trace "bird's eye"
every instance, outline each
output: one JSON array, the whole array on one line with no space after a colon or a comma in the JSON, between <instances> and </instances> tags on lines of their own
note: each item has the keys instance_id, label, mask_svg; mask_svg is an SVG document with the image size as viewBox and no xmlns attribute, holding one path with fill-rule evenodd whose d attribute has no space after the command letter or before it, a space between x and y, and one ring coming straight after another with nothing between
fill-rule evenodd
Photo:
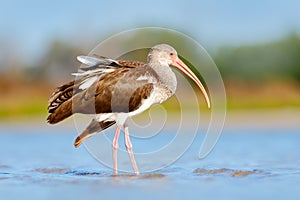
<instances>
[{"instance_id":1,"label":"bird's eye","mask_svg":"<svg viewBox=\"0 0 300 200\"><path fill-rule=\"evenodd\" d=\"M173 56L174 54L175 53L170 53L170 56Z\"/></svg>"}]
</instances>

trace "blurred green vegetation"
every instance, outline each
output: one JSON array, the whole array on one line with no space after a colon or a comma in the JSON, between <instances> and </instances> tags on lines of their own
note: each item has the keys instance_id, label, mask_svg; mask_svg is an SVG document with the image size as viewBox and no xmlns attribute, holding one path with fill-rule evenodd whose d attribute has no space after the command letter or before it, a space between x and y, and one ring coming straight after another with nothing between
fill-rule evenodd
<instances>
[{"instance_id":1,"label":"blurred green vegetation","mask_svg":"<svg viewBox=\"0 0 300 200\"><path fill-rule=\"evenodd\" d=\"M300 37L296 34L290 34L284 38L266 43L235 46L225 46L221 47L215 52L211 53L213 58L219 69L223 78L225 85L229 110L238 109L249 109L258 108L262 109L271 108L300 107ZM70 73L76 71L79 65L76 59L77 55L89 53L83 51L80 47L65 43L59 40L54 40L49 47L45 54L36 62L28 66L20 61L14 63L14 59L0 59L1 64L0 73L0 119L3 119L16 116L45 115L47 111L47 100L56 86L73 78ZM174 108L172 99L166 106Z\"/></svg>"},{"instance_id":2,"label":"blurred green vegetation","mask_svg":"<svg viewBox=\"0 0 300 200\"><path fill-rule=\"evenodd\" d=\"M300 81L300 37L296 34L290 34L285 38L275 41L263 44L245 45L234 47L229 46L220 48L214 56L214 60L219 68L225 80L231 79L240 80L244 82L264 82L272 80L282 80L286 79Z\"/></svg>"},{"instance_id":3,"label":"blurred green vegetation","mask_svg":"<svg viewBox=\"0 0 300 200\"><path fill-rule=\"evenodd\" d=\"M270 109L291 108L300 107L300 38L297 34L291 33L284 38L266 43L248 45L234 46L223 46L212 56L221 73L225 84L227 95L227 106L229 110L236 109Z\"/></svg>"}]
</instances>

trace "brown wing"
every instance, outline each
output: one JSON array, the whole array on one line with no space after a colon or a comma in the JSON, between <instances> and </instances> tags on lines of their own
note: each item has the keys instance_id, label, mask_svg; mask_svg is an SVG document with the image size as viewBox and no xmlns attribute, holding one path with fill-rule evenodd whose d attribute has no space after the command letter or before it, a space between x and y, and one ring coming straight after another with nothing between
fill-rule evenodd
<instances>
[{"instance_id":1,"label":"brown wing","mask_svg":"<svg viewBox=\"0 0 300 200\"><path fill-rule=\"evenodd\" d=\"M110 73L104 74L89 74L80 78L76 80L71 81L58 87L52 94L48 101L48 111L50 114L47 119L50 124L54 124L61 121L70 116L74 113L78 112L85 113L95 113L95 107L93 106L95 103L95 88L97 84L93 84L92 86L88 88L83 90L79 89L83 81L94 76L95 77L99 76L98 84L101 84L104 89L115 82L111 81L109 77L114 77L116 78L123 73L129 70L129 68L120 68ZM106 96L105 91L103 91L103 95Z\"/></svg>"},{"instance_id":2,"label":"brown wing","mask_svg":"<svg viewBox=\"0 0 300 200\"><path fill-rule=\"evenodd\" d=\"M153 83L149 83L145 80L138 81L137 78L146 74L149 69L140 67L142 68L123 68L107 74L103 76L94 84L86 90L79 94L74 96L73 101L75 112L87 114L95 114L118 112L130 112L136 110L141 104L143 99L145 99L150 96L151 92L153 89Z\"/></svg>"},{"instance_id":3,"label":"brown wing","mask_svg":"<svg viewBox=\"0 0 300 200\"><path fill-rule=\"evenodd\" d=\"M153 89L153 84L148 82L147 80L137 81L137 77L148 75L150 69L144 66L145 67L131 68L119 68L112 72L100 76L98 80L85 90L79 90L80 82L72 81L57 88L57 89L52 95L49 100L48 110L50 114L47 119L49 123L53 124L59 122L75 113L93 114L117 112L130 112L137 109L141 104L143 99L146 99L150 94ZM150 74L154 75L156 73L153 72Z\"/></svg>"}]
</instances>

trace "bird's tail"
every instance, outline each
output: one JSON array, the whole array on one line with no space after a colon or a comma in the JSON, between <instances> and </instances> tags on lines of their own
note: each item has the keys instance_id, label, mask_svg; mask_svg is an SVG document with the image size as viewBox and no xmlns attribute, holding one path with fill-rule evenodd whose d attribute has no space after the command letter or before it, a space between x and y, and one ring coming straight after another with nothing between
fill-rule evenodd
<instances>
[{"instance_id":1,"label":"bird's tail","mask_svg":"<svg viewBox=\"0 0 300 200\"><path fill-rule=\"evenodd\" d=\"M117 122L113 121L103 121L99 122L94 119L93 119L86 129L77 137L74 143L74 146L77 147L79 146L88 138L99 132L108 128Z\"/></svg>"},{"instance_id":2,"label":"bird's tail","mask_svg":"<svg viewBox=\"0 0 300 200\"><path fill-rule=\"evenodd\" d=\"M73 114L72 111L72 103L69 103L61 106L52 113L50 113L50 114L47 118L48 123L53 124L57 123L67 118Z\"/></svg>"},{"instance_id":3,"label":"bird's tail","mask_svg":"<svg viewBox=\"0 0 300 200\"><path fill-rule=\"evenodd\" d=\"M53 93L49 99L48 110L50 114L47 119L47 120L50 124L54 124L63 120L68 117L72 115L72 99L74 87L74 80L73 80L57 88L55 92Z\"/></svg>"}]
</instances>

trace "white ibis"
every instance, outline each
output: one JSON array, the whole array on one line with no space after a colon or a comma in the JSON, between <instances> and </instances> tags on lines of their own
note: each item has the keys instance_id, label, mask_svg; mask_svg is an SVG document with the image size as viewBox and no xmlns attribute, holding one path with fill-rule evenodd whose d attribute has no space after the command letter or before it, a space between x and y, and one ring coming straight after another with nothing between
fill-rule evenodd
<instances>
[{"instance_id":1,"label":"white ibis","mask_svg":"<svg viewBox=\"0 0 300 200\"><path fill-rule=\"evenodd\" d=\"M121 128L124 127L125 146L130 158L135 174L138 175L139 173L132 149L132 145L130 140L128 127L126 122L129 117L136 115L144 111L154 104L161 103L169 98L175 93L177 85L176 76L169 66L174 66L185 74L195 82L202 92L205 98L208 107L210 107L210 101L208 95L200 81L195 75L178 57L176 50L172 47L166 44L160 44L151 48L147 58L147 63L136 61L127 61L115 60L95 55L94 57L84 56L78 56L77 59L86 66L81 68L81 72L75 74L77 79L58 87L49 100L48 111L50 114L47 119L50 124L54 124L63 120L75 113L90 114L95 114L95 117L87 127L75 140L74 146L77 147L83 143L89 137L111 126L116 123L117 127L112 143L113 165L113 173L118 174L117 159L118 140Z\"/></svg>"}]
</instances>

